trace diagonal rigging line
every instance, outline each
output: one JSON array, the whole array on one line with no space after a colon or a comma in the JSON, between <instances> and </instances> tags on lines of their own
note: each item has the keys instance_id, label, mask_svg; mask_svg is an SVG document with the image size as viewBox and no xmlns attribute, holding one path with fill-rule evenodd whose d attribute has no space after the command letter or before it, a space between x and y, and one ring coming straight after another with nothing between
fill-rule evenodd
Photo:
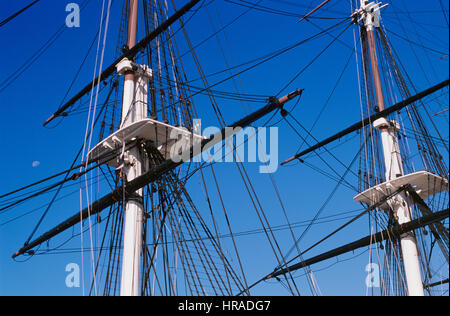
<instances>
[{"instance_id":1,"label":"diagonal rigging line","mask_svg":"<svg viewBox=\"0 0 450 316\"><path fill-rule=\"evenodd\" d=\"M259 5L260 1L258 3L254 3L246 1L241 1L241 3L239 2L229 0L225 0L225 2L236 5L254 9L263 12L293 17L298 18L302 17L303 15L297 13L285 11L283 10L274 9L266 6Z\"/></svg>"},{"instance_id":2,"label":"diagonal rigging line","mask_svg":"<svg viewBox=\"0 0 450 316\"><path fill-rule=\"evenodd\" d=\"M424 45L425 44L415 42L395 32L393 32L390 28L388 32L396 37L397 37L411 44L422 48L441 55L445 55L449 53L448 52L446 53Z\"/></svg>"},{"instance_id":3,"label":"diagonal rigging line","mask_svg":"<svg viewBox=\"0 0 450 316\"><path fill-rule=\"evenodd\" d=\"M107 78L116 72L116 67L119 62L125 58L133 58L143 49L156 37L163 32L182 16L187 13L191 8L197 4L200 0L191 0L190 2L180 9L175 13L171 17L160 24L156 29L143 39L139 42L132 48L128 49L124 54L117 59L107 68L102 72L100 76L88 84L77 94L61 107L50 117L46 121L43 125L47 125L51 121L57 117L61 116L63 112L72 106L81 98L92 89L92 85L95 85L99 82Z\"/></svg>"},{"instance_id":4,"label":"diagonal rigging line","mask_svg":"<svg viewBox=\"0 0 450 316\"><path fill-rule=\"evenodd\" d=\"M4 26L6 24L24 12L34 5L41 0L35 0L35 1L25 7L12 15L4 20L0 22L0 27Z\"/></svg>"},{"instance_id":5,"label":"diagonal rigging line","mask_svg":"<svg viewBox=\"0 0 450 316\"><path fill-rule=\"evenodd\" d=\"M416 230L419 228L431 225L436 222L444 220L449 217L449 208L435 213L434 214L415 219L410 222L390 227L387 229L379 232L374 235L372 234L363 238L319 255L304 261L300 262L280 271L278 271L269 275L263 280L267 280L284 274L288 272L295 271L305 266L309 266L344 254L370 245L375 241L380 242L386 240L393 244L393 240L391 238L395 240L400 239L403 234ZM396 262L399 263L396 255ZM399 267L400 272L401 274L401 267Z\"/></svg>"},{"instance_id":6,"label":"diagonal rigging line","mask_svg":"<svg viewBox=\"0 0 450 316\"><path fill-rule=\"evenodd\" d=\"M193 46L193 49L195 49L202 45L210 39L212 38L234 23L253 9L254 9L256 5L263 1L264 0L259 0L256 4L255 2L255 6L251 7L248 9L244 11L229 22L203 40L197 44ZM180 59L191 52L189 51L187 51L178 58L179 59Z\"/></svg>"},{"instance_id":7,"label":"diagonal rigging line","mask_svg":"<svg viewBox=\"0 0 450 316\"><path fill-rule=\"evenodd\" d=\"M291 254L294 249L303 238L310 229L314 223L323 211L339 188L347 175L350 171L352 166L359 156L364 146L361 146L359 150L354 157L350 163L342 176L341 176L339 181L322 206L311 221L309 225L308 225L300 236L295 243L295 244L288 252L285 257L286 258ZM276 268L276 269L280 268L280 266Z\"/></svg>"},{"instance_id":8,"label":"diagonal rigging line","mask_svg":"<svg viewBox=\"0 0 450 316\"><path fill-rule=\"evenodd\" d=\"M252 190L255 197L257 201L257 199L256 194L245 170L245 168L241 169L238 163L237 166L239 170L247 190L252 200L252 202L254 206L260 220L263 226L265 227L264 221L261 219L261 215L258 210L258 208L254 200L254 197L252 197L251 192ZM198 65L198 61L196 61L197 65L199 69L202 74L202 78L206 86L207 86L205 90L209 90L212 86L209 86L207 83L200 66ZM213 98L212 100L213 106L215 111L218 118L223 120L223 118L219 111L216 110L217 105L215 106L214 107L215 102ZM272 242L269 236L266 231L266 234L277 259L278 260L279 260L278 255L277 257L276 251ZM267 223L267 220L260 205L258 200L257 203L258 204L263 216ZM279 247L273 235L275 244L279 249ZM240 74L240 73L233 76L232 76L225 80L227 80L232 78L235 76ZM294 281L294 285L298 293L298 290ZM194 58L196 58L195 56L195 52L193 51ZM253 66L248 69L247 70L251 69L256 66ZM313 38L319 35L316 35L311 38ZM295 47L301 44L297 44ZM215 85L219 84L220 83L216 83ZM288 285L290 289L290 285L288 284ZM251 191L249 188L250 185ZM281 252L280 250L280 254L282 255ZM270 226L269 229L270 231Z\"/></svg>"},{"instance_id":9,"label":"diagonal rigging line","mask_svg":"<svg viewBox=\"0 0 450 316\"><path fill-rule=\"evenodd\" d=\"M417 90L414 85L410 77L396 51L389 39L383 31L380 31L381 39L387 43L384 45L390 49L389 51L392 56L393 57L391 57L394 62L395 67L398 68L398 67L395 63L394 55L395 57L396 55L399 65L403 71L406 76L406 78L410 83L411 86L416 94L417 94ZM448 152L449 151L448 147L443 140L441 134L435 124L426 107L425 106L424 102L419 99L418 101L421 103L425 112L429 118L436 132L443 143ZM408 95L409 95L409 91L405 91ZM399 78L403 81L404 81L404 78ZM415 108L413 105L412 109L414 110ZM406 83L403 84L406 86Z\"/></svg>"},{"instance_id":10,"label":"diagonal rigging line","mask_svg":"<svg viewBox=\"0 0 450 316\"><path fill-rule=\"evenodd\" d=\"M217 178L215 174L213 166L211 164L211 170L218 194L224 215L230 235L236 255L242 275L245 287L248 287L247 281L245 275L240 256L236 245L235 238L233 231L232 231L229 219L224 202L223 201L222 194L220 190L220 187L217 181ZM200 170L203 184L205 192L207 196L209 207L211 212L211 216L214 221L213 213L207 188L204 177L203 171L201 168ZM219 234L217 231L215 221L214 222L214 227L216 230L217 239L220 239ZM250 295L249 291L247 294Z\"/></svg>"},{"instance_id":11,"label":"diagonal rigging line","mask_svg":"<svg viewBox=\"0 0 450 316\"><path fill-rule=\"evenodd\" d=\"M360 218L369 212L379 207L386 201L395 196L401 192L405 190L405 187L400 187L400 188L388 195L382 198L381 200L374 204L370 206L362 212L357 215L357 216L352 218L352 219L329 234L305 250L299 255L295 257L288 261L288 264L292 262L320 244L334 235Z\"/></svg>"},{"instance_id":12,"label":"diagonal rigging line","mask_svg":"<svg viewBox=\"0 0 450 316\"><path fill-rule=\"evenodd\" d=\"M328 105L332 97L337 89L339 84L344 76L345 72L348 67L353 56L355 52L354 53L353 49L344 67L335 84L331 92L321 110L312 125L308 132L308 134L300 146L297 152L298 154L306 142L306 141L310 135L310 134L315 127L324 112Z\"/></svg>"},{"instance_id":13,"label":"diagonal rigging line","mask_svg":"<svg viewBox=\"0 0 450 316\"><path fill-rule=\"evenodd\" d=\"M317 157L339 177L341 177L340 176L336 170L322 157L318 154L316 154ZM302 140L306 142L306 140L292 124L288 121L286 117L284 119L285 121L294 131ZM331 156L340 164L346 168L348 167L344 163L328 150L326 149L327 153ZM315 139L300 123L299 121L294 118L291 114L289 114L300 127L310 135L314 139ZM358 191L356 188L347 181L344 180L344 185L356 191ZM299 158L300 162L304 163L304 161L300 159ZM325 175L327 175L323 172L318 171L321 173ZM335 179L334 180L341 182L339 180ZM355 176L354 172L352 172Z\"/></svg>"},{"instance_id":14,"label":"diagonal rigging line","mask_svg":"<svg viewBox=\"0 0 450 316\"><path fill-rule=\"evenodd\" d=\"M289 263L300 257L307 252L332 236L349 225L357 220L370 211L375 209L381 205L385 201L389 199L394 196L400 192L405 190L405 187L402 187L397 190L389 195L385 197L376 203L370 206L365 210L340 227L317 242L306 250L300 255L290 260L289 259ZM255 282L249 288L245 289L248 290L254 287L263 281L281 274L282 268L280 265L279 267L275 268L273 272ZM290 270L289 268L284 268L288 273ZM237 295L238 296L242 295L243 291Z\"/></svg>"},{"instance_id":15,"label":"diagonal rigging line","mask_svg":"<svg viewBox=\"0 0 450 316\"><path fill-rule=\"evenodd\" d=\"M183 163L182 161L176 162L171 159L167 159L162 163L155 167L145 174L126 184L130 192L134 191L157 179L166 172L174 169ZM298 96L301 90L298 90L280 99L276 102L272 101L263 108L243 118L231 125L232 129L238 126L245 127L271 112L275 111L279 106ZM95 212L90 214L95 214L99 212L105 207L107 207L114 203L116 199L126 192L122 189L118 190L115 190L96 201L90 205L90 209L95 209ZM48 240L53 233L59 234L58 233L78 223L82 220L83 216L87 216L87 209L85 209L82 216L76 214L62 224L43 235L40 239L44 239ZM212 138L205 139L198 145L192 146L182 154L192 156L199 147L203 151L213 145L214 141L220 135L225 135L225 128ZM28 250L32 248L29 244L21 250L28 248ZM66 227L62 230L62 229L61 225ZM18 253L14 255L18 257Z\"/></svg>"},{"instance_id":16,"label":"diagonal rigging line","mask_svg":"<svg viewBox=\"0 0 450 316\"><path fill-rule=\"evenodd\" d=\"M188 201L191 206L192 210L194 210L196 216L200 224L207 235L208 235L212 245L218 254L220 254L221 259L225 265L225 262L227 263L226 268L227 273L230 272L235 273L234 271L229 269L230 267L228 261L222 251L220 247L220 242L214 238L211 232L200 215L197 209L188 195L187 195ZM200 246L202 244L206 246L200 237L198 230L195 235L199 238L200 242ZM212 259L211 262L215 269L217 270L216 265ZM206 253L209 254L210 251L205 247ZM219 277L223 283L222 278L219 274ZM190 217L189 213L185 214L190 218ZM194 224L193 219L189 219L191 220L193 225ZM183 189L183 192L187 190ZM183 194L188 194L186 192ZM193 227L195 228L195 224Z\"/></svg>"},{"instance_id":17,"label":"diagonal rigging line","mask_svg":"<svg viewBox=\"0 0 450 316\"><path fill-rule=\"evenodd\" d=\"M333 215L324 216L320 218L320 221L316 221L315 225L326 224L332 222L341 221L345 219L353 219L354 222L354 216L343 216L348 214L352 214L361 210L361 209L355 210L337 213ZM234 232L234 236L240 237L244 236L255 235L264 233L263 229L259 228L249 230L245 230L235 233ZM82 248L67 248L63 249L53 249L50 251L56 250L60 253L71 253L80 252ZM311 220L306 220L302 221L291 223L292 228L297 228L307 226ZM288 224L283 224L272 227L274 231L284 231L289 229ZM206 240L212 239L213 238L207 235L196 239L187 239L182 242L185 243L194 242L199 239ZM221 234L215 237L220 239L231 238L231 234L227 233L228 234ZM111 248L110 246L106 247L100 247L94 248L95 251L99 251ZM175 241L166 241L163 245L170 245L175 244ZM36 253L36 255L52 255L52 253L46 253ZM147 246L154 246L154 243L147 243ZM90 251L90 249L84 249L83 252ZM360 213L358 213L358 217L361 217ZM115 245L113 248L117 248ZM164 243L159 243L160 245Z\"/></svg>"},{"instance_id":18,"label":"diagonal rigging line","mask_svg":"<svg viewBox=\"0 0 450 316\"><path fill-rule=\"evenodd\" d=\"M50 209L58 196L62 188L64 183L66 182L69 177L69 172L67 172L63 181L52 187L58 186L57 190L41 217L39 221L26 241L25 244L29 243L39 227ZM106 106L108 102L109 98L116 87L112 87L109 93L106 101L103 105L96 119L95 119L89 132L89 134L92 134L93 128L96 124ZM73 168L77 160L80 156L85 145L86 140L78 152L75 159L73 161L71 166L69 170ZM98 167L99 165L95 166L95 167L85 170L84 173ZM81 175L81 169L80 172Z\"/></svg>"},{"instance_id":19,"label":"diagonal rigging line","mask_svg":"<svg viewBox=\"0 0 450 316\"><path fill-rule=\"evenodd\" d=\"M321 29L321 32L315 34L305 39L280 49L271 52L264 55L242 63L207 75L207 77L215 76L247 65L261 61L260 63L250 66L239 73L234 76L236 76L241 74L277 57L310 41L324 34L329 34L329 31L337 27L345 22L349 20L349 18L345 18L341 20L341 21L334 25L325 29ZM196 78L186 82L187 84L193 82L201 80L201 78ZM222 81L214 85L214 86L224 82L234 77L226 78ZM196 47L194 45L193 49Z\"/></svg>"},{"instance_id":20,"label":"diagonal rigging line","mask_svg":"<svg viewBox=\"0 0 450 316\"><path fill-rule=\"evenodd\" d=\"M247 72L273 59L306 43L307 42L312 40L320 36L337 27L350 19L351 18L346 18L338 23L311 36L292 45L267 56L263 59L257 63L246 68L228 77L213 84L208 86L208 87L201 90L192 94L193 97L204 92L223 83L232 79L235 77ZM241 66L249 63L248 61L247 63L226 69L214 74L214 75L220 73L233 69L237 68ZM173 106L181 101L177 101L169 106ZM260 58L257 59L253 61L259 60ZM337 38L332 41L334 42ZM346 29L351 25L350 24Z\"/></svg>"},{"instance_id":21,"label":"diagonal rigging line","mask_svg":"<svg viewBox=\"0 0 450 316\"><path fill-rule=\"evenodd\" d=\"M0 84L0 93L4 91L12 84L25 72L48 50L67 29L65 22L58 29L44 44L17 69L3 80ZM86 0L80 5L80 9L83 10L89 4L90 0Z\"/></svg>"},{"instance_id":22,"label":"diagonal rigging line","mask_svg":"<svg viewBox=\"0 0 450 316\"><path fill-rule=\"evenodd\" d=\"M306 131L307 135L311 137L315 142L318 142L317 138L316 138L308 131L306 129L291 113L288 113L288 114L300 127L302 129L305 131ZM347 167L339 158L328 150L329 149L324 148L327 153L332 157L340 164L345 168ZM356 173L352 172L356 177L358 177ZM306 143L306 138L304 140ZM319 157L321 156L319 155L318 155Z\"/></svg>"},{"instance_id":23,"label":"diagonal rigging line","mask_svg":"<svg viewBox=\"0 0 450 316\"><path fill-rule=\"evenodd\" d=\"M57 183L44 188L39 188L35 190L21 194L15 197L10 198L6 200L2 203L0 203L0 212L4 210L9 209L14 206L19 204L33 197L40 195L45 192L51 192L53 188L63 184L71 180L75 180L83 174L93 169L87 169L83 172L75 173L69 176L70 172L76 169L83 167L88 167L86 166L95 162L93 161L86 161L76 166L74 165L76 161L79 157L78 153L75 159L70 168L66 170L33 183L0 196L0 200L4 198L19 192L40 184L65 174L65 178ZM99 114L95 122L97 123L108 102L106 101L103 105ZM109 154L103 155L100 159L105 159L105 161L109 161L114 158ZM24 199L17 200L9 204L5 202L11 201L22 196L26 196ZM112 92L115 90L116 86L113 86L110 91L107 100L108 100ZM105 162L97 164L95 168L99 166ZM7 204L7 206L3 205Z\"/></svg>"},{"instance_id":24,"label":"diagonal rigging line","mask_svg":"<svg viewBox=\"0 0 450 316\"><path fill-rule=\"evenodd\" d=\"M220 291L224 294L220 284L219 280L216 278L216 274L212 273L212 279L209 271L217 270L215 271L218 272L215 264L212 258L209 250L204 243L200 240L200 244L194 244L195 251L202 264L203 269L207 276L211 285L216 293L217 294L214 284L213 279L219 287ZM175 201L182 215L181 217L183 222L186 226L188 234L192 238L195 236L200 236L194 219L187 210L186 206L179 196L180 192L174 192L179 197ZM223 282L223 280L218 273L217 275ZM201 220L201 217L195 216L200 220ZM202 223L200 223L202 227L204 227ZM196 207L193 207L194 212Z\"/></svg>"},{"instance_id":25,"label":"diagonal rigging line","mask_svg":"<svg viewBox=\"0 0 450 316\"><path fill-rule=\"evenodd\" d=\"M308 20L311 23L315 26L320 29L321 32L307 39L285 48L277 50L273 52L247 62L219 71L207 76L214 76L243 66L269 57L267 60L269 60L272 58L277 57L279 52L283 53L296 47L307 42L308 41L313 39L319 35L321 35L325 33L331 36L337 40L342 44L345 45L345 43L339 40L329 33L331 30L347 20L349 18L343 18L341 22L326 29L323 29L315 24ZM221 31L219 30L206 39L208 39ZM197 81L200 79L194 79L187 82L192 82ZM194 49L200 45L197 45L193 47ZM188 53L184 53L180 58L186 54ZM251 66L249 69L253 68L255 66ZM221 29L224 29L227 25ZM244 72L248 70L246 69Z\"/></svg>"},{"instance_id":26,"label":"diagonal rigging line","mask_svg":"<svg viewBox=\"0 0 450 316\"><path fill-rule=\"evenodd\" d=\"M321 51L299 72L295 75L293 79L287 84L275 95L279 95L286 89L302 74L312 65L315 61L337 41L341 36L353 23L349 23L334 39ZM327 30L322 31L326 33L329 31Z\"/></svg>"},{"instance_id":27,"label":"diagonal rigging line","mask_svg":"<svg viewBox=\"0 0 450 316\"><path fill-rule=\"evenodd\" d=\"M439 0L442 12L447 25L448 27L449 25L449 21L447 17L447 14L446 14L444 5L442 0Z\"/></svg>"}]
</instances>

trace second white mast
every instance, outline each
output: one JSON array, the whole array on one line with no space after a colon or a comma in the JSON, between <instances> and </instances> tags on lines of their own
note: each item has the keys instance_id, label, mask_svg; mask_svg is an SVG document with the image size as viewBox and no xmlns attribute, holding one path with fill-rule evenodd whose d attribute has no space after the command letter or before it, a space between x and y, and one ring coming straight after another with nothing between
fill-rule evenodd
<instances>
[{"instance_id":1,"label":"second white mast","mask_svg":"<svg viewBox=\"0 0 450 316\"><path fill-rule=\"evenodd\" d=\"M386 189L395 191L397 188L393 185L391 181L404 176L403 164L398 142L397 132L399 128L398 124L385 118L380 118L373 123L374 127L380 131L381 135L383 150L386 173ZM380 27L380 9L386 6L378 3L361 0L361 7L356 13L359 18L363 22L366 29L368 43L377 105L380 111L385 110L383 91L382 87L374 36L374 27ZM420 266L419 255L416 238L413 232L409 232L402 235L400 239L401 249L408 292L409 296L424 296L424 290ZM389 205L397 219L399 224L404 224L411 221L411 211L409 199L403 191L388 201Z\"/></svg>"}]
</instances>

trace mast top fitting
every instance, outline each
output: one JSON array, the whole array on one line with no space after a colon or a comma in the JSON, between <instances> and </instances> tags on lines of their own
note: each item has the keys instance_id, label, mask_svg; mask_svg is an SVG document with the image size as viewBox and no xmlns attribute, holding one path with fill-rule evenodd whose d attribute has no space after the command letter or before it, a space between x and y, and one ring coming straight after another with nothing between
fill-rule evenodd
<instances>
[{"instance_id":1,"label":"mast top fitting","mask_svg":"<svg viewBox=\"0 0 450 316\"><path fill-rule=\"evenodd\" d=\"M380 10L390 4L386 4L382 5L381 2L375 3L377 2L372 2L365 0L361 0L361 4L360 9L357 9L352 15L355 23L359 23L363 21L366 28L369 31L373 30L373 26L374 27L380 28L380 18L381 20Z\"/></svg>"},{"instance_id":2,"label":"mast top fitting","mask_svg":"<svg viewBox=\"0 0 450 316\"><path fill-rule=\"evenodd\" d=\"M386 128L391 129L394 131L398 131L400 130L400 126L398 122L384 118L379 118L373 122L373 126L375 129L379 129Z\"/></svg>"},{"instance_id":3,"label":"mast top fitting","mask_svg":"<svg viewBox=\"0 0 450 316\"><path fill-rule=\"evenodd\" d=\"M123 58L116 66L116 70L119 75L123 75L127 72L133 72L138 75L151 79L153 75L152 69L145 65L140 65L136 63L135 63L127 58Z\"/></svg>"}]
</instances>

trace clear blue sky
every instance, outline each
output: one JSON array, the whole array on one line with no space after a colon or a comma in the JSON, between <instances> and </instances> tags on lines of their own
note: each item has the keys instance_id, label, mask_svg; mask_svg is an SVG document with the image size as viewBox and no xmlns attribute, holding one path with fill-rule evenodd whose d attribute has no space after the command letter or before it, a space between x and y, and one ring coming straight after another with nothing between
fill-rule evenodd
<instances>
[{"instance_id":1,"label":"clear blue sky","mask_svg":"<svg viewBox=\"0 0 450 316\"><path fill-rule=\"evenodd\" d=\"M1 48L0 95L0 137L2 176L0 195L68 168L83 141L87 114L83 113L53 122L48 129L41 125L58 107L98 28L102 1L91 0L81 14L81 28L64 28L66 16L65 7L70 1L41 0L38 4L0 28ZM65 286L66 265L73 262L81 265L81 255L77 253L36 256L25 262L14 262L10 256L20 248L36 224L51 196L45 195L0 214L0 295L82 295L82 288L70 289ZM415 85L419 91L448 78L448 58L438 52L448 53L448 2L444 2L446 19L438 1L400 0L383 10L383 20L387 29L405 37L405 29L414 45L393 34L390 38ZM228 42L233 54L227 53L230 63L239 64L304 39L318 32L317 27L305 21L297 23L298 18L252 10L226 28L227 40L221 34L221 44ZM306 127L310 127L328 98L352 51L355 29L354 25L321 57L282 94L304 87L306 93L292 114ZM312 218L335 186L335 182L305 166L279 167L274 176L291 222L301 222ZM243 75L241 79L247 94L275 95L332 40L332 36L323 36ZM355 56L353 56L326 110L313 131L314 138L322 139L357 121L361 117ZM369 259L367 252L348 262L334 265L335 261L328 261L313 267L321 292L328 295L365 295L365 269ZM261 228L234 164L222 164L216 168L235 233ZM245 265L249 267L247 278L250 283L272 271L276 263L263 234L238 237L239 246L245 255ZM248 163L247 167L262 203L274 226L286 224L269 176L258 173L259 164ZM61 196L70 195L55 204L39 229L37 236L79 210L78 183L65 189ZM206 75L227 68L216 39L212 38L196 50ZM327 216L360 208L352 199L356 192L342 187L321 215ZM360 221L318 249L315 254L368 235L368 221ZM121 0L113 3L104 66L114 61L121 10ZM281 162L296 152L302 140L283 122L279 127L280 145L279 158ZM203 10L190 21L187 27L194 45L213 33L208 14ZM323 1L283 1L263 0L261 4L300 15ZM346 221L342 220L314 226L299 246L307 247ZM332 0L317 16L328 17L347 17L351 12L348 0ZM227 123L232 123L247 113L240 103L217 99ZM227 23L248 9L222 0L215 0L223 24ZM187 188L200 210L208 214L200 177L193 177ZM94 48L69 96L73 95L92 78L95 54ZM48 41L61 26L63 32L49 48L23 73L15 72ZM196 103L205 125L218 125L206 97L196 97ZM359 136L334 151L346 164L351 161L359 145ZM0 21L28 4L29 0L17 0L0 3ZM288 294L280 285L256 287L255 294ZM444 138L448 140L448 113L435 118ZM183 60L190 80L200 76L188 54ZM280 231L278 237L285 252L293 245L287 231ZM50 241L50 247L60 244L81 228L77 227ZM86 280L90 278L89 253L85 253L83 266ZM212 22L217 29L220 25L214 5L209 5ZM314 19L314 23L324 28L333 24L336 20ZM429 111L433 114L443 110L438 103L430 103ZM103 181L94 194L101 196L108 191ZM223 91L232 90L234 86L228 82L215 88ZM80 248L80 239L76 238L64 247ZM343 261L360 254L362 250L338 258ZM186 51L187 45L179 35L180 51ZM93 230L97 241L101 235L101 228ZM15 79L4 91L4 82ZM218 81L220 77L210 77L210 84ZM305 293L309 294L303 281L299 281ZM89 234L84 234L84 242L88 246ZM251 110L257 109L262 104L251 104ZM444 106L448 108L448 96L443 98ZM343 174L343 167L335 164L339 173ZM347 180L356 183L357 178L349 176ZM294 230L300 235L304 226ZM178 7L187 2L177 0ZM337 35L343 26L331 33Z\"/></svg>"}]
</instances>

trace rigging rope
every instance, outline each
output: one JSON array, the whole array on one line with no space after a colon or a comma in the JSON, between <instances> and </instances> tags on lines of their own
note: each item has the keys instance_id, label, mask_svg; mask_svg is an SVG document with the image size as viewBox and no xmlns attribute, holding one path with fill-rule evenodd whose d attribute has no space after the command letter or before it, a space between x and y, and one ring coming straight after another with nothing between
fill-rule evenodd
<instances>
[{"instance_id":1,"label":"rigging rope","mask_svg":"<svg viewBox=\"0 0 450 316\"><path fill-rule=\"evenodd\" d=\"M12 20L18 16L23 13L38 2L41 0L36 0L34 1L22 9L15 13L9 17L0 22L0 27L4 26L5 25Z\"/></svg>"}]
</instances>

